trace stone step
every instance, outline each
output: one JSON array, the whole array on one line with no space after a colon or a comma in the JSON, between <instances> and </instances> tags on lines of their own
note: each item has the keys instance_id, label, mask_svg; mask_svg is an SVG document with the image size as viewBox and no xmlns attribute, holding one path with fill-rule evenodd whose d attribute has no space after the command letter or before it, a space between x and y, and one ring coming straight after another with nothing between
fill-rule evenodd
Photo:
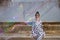
<instances>
[{"instance_id":1,"label":"stone step","mask_svg":"<svg viewBox=\"0 0 60 40\"><path fill-rule=\"evenodd\" d=\"M12 38L8 39L0 38L0 40L35 40L32 38ZM60 38L45 38L42 40L60 40Z\"/></svg>"}]
</instances>

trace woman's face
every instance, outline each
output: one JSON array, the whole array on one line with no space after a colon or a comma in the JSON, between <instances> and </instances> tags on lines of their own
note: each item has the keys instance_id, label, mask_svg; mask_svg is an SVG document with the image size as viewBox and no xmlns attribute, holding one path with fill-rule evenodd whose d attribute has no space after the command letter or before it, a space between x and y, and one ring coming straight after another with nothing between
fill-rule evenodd
<instances>
[{"instance_id":1,"label":"woman's face","mask_svg":"<svg viewBox=\"0 0 60 40\"><path fill-rule=\"evenodd\" d=\"M37 14L35 16L36 20L38 18L40 18L40 16L41 15Z\"/></svg>"}]
</instances>

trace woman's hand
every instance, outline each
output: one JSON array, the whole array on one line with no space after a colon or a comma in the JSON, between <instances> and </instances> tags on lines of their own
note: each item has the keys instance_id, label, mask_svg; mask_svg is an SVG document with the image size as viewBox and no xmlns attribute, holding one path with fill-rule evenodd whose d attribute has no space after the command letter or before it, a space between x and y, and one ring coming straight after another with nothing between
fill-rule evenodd
<instances>
[{"instance_id":1,"label":"woman's hand","mask_svg":"<svg viewBox=\"0 0 60 40\"><path fill-rule=\"evenodd\" d=\"M37 36L33 36L34 40L37 40Z\"/></svg>"}]
</instances>

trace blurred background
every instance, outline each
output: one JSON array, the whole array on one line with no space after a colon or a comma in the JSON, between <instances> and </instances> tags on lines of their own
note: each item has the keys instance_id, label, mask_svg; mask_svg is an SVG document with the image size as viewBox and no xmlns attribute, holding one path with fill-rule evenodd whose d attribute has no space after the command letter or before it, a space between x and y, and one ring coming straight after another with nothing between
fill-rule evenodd
<instances>
[{"instance_id":1,"label":"blurred background","mask_svg":"<svg viewBox=\"0 0 60 40\"><path fill-rule=\"evenodd\" d=\"M0 0L0 22L18 22L31 21L33 19L36 12L36 11L40 11L39 12L41 15L41 19L44 23L44 21L51 22L60 22L60 16L59 18L60 14L60 0Z\"/></svg>"}]
</instances>

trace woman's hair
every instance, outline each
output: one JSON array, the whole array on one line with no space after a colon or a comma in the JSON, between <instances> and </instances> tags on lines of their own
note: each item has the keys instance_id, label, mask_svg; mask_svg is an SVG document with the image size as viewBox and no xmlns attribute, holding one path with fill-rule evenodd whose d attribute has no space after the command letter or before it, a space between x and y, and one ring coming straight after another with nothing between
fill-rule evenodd
<instances>
[{"instance_id":1,"label":"woman's hair","mask_svg":"<svg viewBox=\"0 0 60 40\"><path fill-rule=\"evenodd\" d=\"M37 11L35 15L36 17L38 13L39 17L40 16L39 12Z\"/></svg>"}]
</instances>

